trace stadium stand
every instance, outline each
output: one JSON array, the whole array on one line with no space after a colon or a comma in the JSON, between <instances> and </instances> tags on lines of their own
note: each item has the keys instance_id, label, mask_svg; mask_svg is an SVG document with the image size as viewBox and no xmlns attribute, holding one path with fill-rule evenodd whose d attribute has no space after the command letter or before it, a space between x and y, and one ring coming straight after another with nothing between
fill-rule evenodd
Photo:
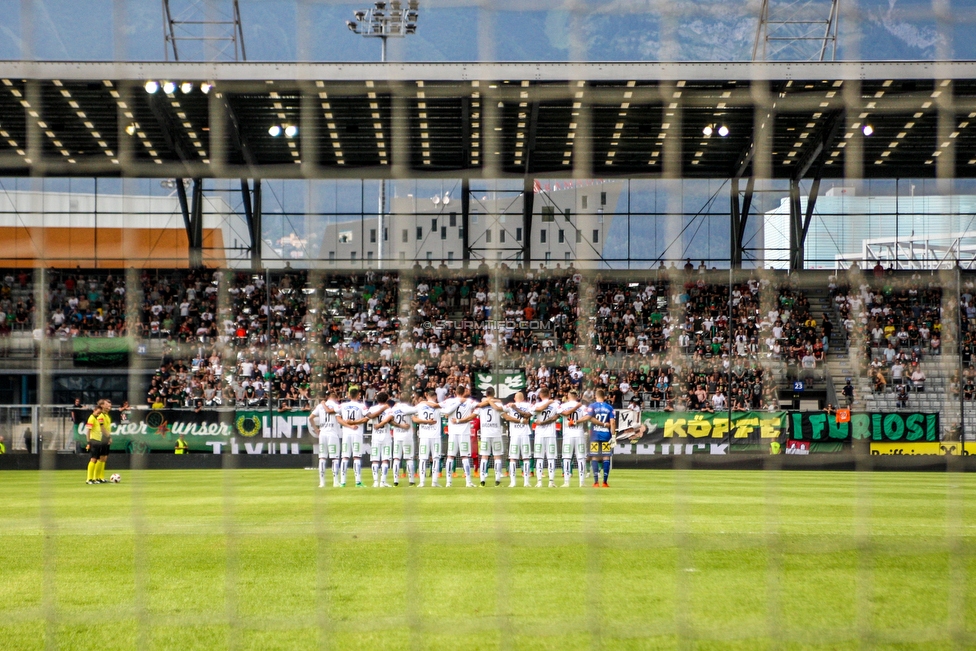
<instances>
[{"instance_id":1,"label":"stadium stand","mask_svg":"<svg viewBox=\"0 0 976 651\"><path fill-rule=\"evenodd\" d=\"M972 274L965 277L959 297L946 297L937 278L913 272L835 273L825 288L807 283L804 274L753 273L730 286L708 271L661 269L638 275L600 272L585 279L574 269L496 273L428 267L405 281L398 272L336 273L285 269L260 273L230 270L155 269L138 271L138 296L128 296L124 270L54 269L44 271L46 335L69 351L72 339L135 337L160 361L146 381L145 405L158 408L268 407L282 411L307 408L320 389L361 385L368 400L380 390L418 390L458 386L497 366L523 368L530 396L544 385L561 392L578 387L585 396L596 386L605 386L618 406L637 396L646 410L775 410L795 379L828 390L831 402L838 403L845 380L852 379L855 410L938 410L947 423L953 420L953 404L976 397L976 304ZM0 288L0 355L35 356L36 270L6 270ZM941 341L945 310L958 310L959 340L948 347ZM138 314L127 319L126 302L140 306ZM941 359L949 353L958 364Z\"/></svg>"}]
</instances>

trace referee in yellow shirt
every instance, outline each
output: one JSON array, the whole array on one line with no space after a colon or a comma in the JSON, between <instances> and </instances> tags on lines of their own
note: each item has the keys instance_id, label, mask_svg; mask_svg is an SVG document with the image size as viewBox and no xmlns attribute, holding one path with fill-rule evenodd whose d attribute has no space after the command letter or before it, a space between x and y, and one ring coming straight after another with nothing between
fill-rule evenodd
<instances>
[{"instance_id":1,"label":"referee in yellow shirt","mask_svg":"<svg viewBox=\"0 0 976 651\"><path fill-rule=\"evenodd\" d=\"M86 424L86 431L90 456L87 473L87 484L96 484L105 483L104 472L109 452L111 441L111 421L109 413L111 406L111 401L107 399L101 399L97 404Z\"/></svg>"}]
</instances>

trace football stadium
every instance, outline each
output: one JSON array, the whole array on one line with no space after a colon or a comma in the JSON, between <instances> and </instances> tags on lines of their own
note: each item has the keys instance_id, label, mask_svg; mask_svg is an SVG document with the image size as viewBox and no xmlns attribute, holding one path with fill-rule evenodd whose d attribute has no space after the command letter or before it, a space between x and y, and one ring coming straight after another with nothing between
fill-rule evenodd
<instances>
[{"instance_id":1,"label":"football stadium","mask_svg":"<svg viewBox=\"0 0 976 651\"><path fill-rule=\"evenodd\" d=\"M963 649L976 647L976 355L976 14L961 0L541 1L164 0L156 2L34 0L6 3L0 43L0 537L0 647L7 649Z\"/></svg>"}]
</instances>

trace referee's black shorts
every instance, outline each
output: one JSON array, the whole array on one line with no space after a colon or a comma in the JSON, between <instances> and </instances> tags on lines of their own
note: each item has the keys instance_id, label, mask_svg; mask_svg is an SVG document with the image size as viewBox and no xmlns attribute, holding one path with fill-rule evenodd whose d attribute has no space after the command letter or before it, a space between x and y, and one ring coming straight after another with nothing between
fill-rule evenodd
<instances>
[{"instance_id":1,"label":"referee's black shorts","mask_svg":"<svg viewBox=\"0 0 976 651\"><path fill-rule=\"evenodd\" d=\"M90 441L89 448L90 458L95 459L109 455L109 444L99 441Z\"/></svg>"}]
</instances>

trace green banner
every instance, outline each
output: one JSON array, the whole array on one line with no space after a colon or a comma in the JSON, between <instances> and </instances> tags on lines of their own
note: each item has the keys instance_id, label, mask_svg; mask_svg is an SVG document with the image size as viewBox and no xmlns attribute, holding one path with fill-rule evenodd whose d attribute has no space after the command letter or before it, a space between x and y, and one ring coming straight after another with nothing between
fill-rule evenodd
<instances>
[{"instance_id":1,"label":"green banner","mask_svg":"<svg viewBox=\"0 0 976 651\"><path fill-rule=\"evenodd\" d=\"M732 412L730 421L728 412L715 413L697 412L653 412L643 411L640 416L640 421L646 430L638 442L664 442L680 440L708 442L710 440L752 441L757 442L779 439L786 430L787 424L787 412ZM621 414L618 418L618 430L622 420L627 418L626 414Z\"/></svg>"},{"instance_id":2,"label":"green banner","mask_svg":"<svg viewBox=\"0 0 976 651\"><path fill-rule=\"evenodd\" d=\"M127 422L121 422L119 412L111 412L112 424L111 450L117 452L174 452L178 438L182 435L189 451L241 454L295 454L312 451L318 440L310 435L307 425L309 412L205 411L152 410L132 412ZM87 419L86 413L74 432L75 440L83 450L86 440L84 432Z\"/></svg>"},{"instance_id":3,"label":"green banner","mask_svg":"<svg viewBox=\"0 0 976 651\"><path fill-rule=\"evenodd\" d=\"M886 413L857 413L851 414L850 422L837 422L836 416L821 412L790 412L790 436L791 440L814 441L840 441L863 440L883 442L932 442L940 439L939 413L892 412Z\"/></svg>"}]
</instances>

